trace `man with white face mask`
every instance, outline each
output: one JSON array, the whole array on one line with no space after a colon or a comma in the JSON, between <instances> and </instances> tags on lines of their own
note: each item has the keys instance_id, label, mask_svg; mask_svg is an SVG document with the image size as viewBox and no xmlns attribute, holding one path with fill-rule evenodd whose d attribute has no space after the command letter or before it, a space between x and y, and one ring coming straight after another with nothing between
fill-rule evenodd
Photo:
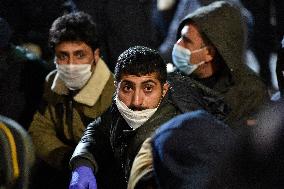
<instances>
[{"instance_id":1,"label":"man with white face mask","mask_svg":"<svg viewBox=\"0 0 284 189\"><path fill-rule=\"evenodd\" d=\"M218 1L198 9L194 12L186 16L181 22L177 31L177 39L172 52L172 59L175 66L182 74L191 78L203 85L206 90L220 95L229 106L231 111L226 120L228 124L233 127L244 125L248 119L251 119L253 114L269 99L266 87L259 77L251 70L250 70L245 62L246 58L246 30L243 16L242 16L240 7L228 1Z\"/></svg>"},{"instance_id":2,"label":"man with white face mask","mask_svg":"<svg viewBox=\"0 0 284 189\"><path fill-rule=\"evenodd\" d=\"M69 174L68 165L69 160L86 127L91 120L98 117L107 110L111 103L114 90L114 78L104 61L100 58L99 45L99 41L97 27L88 14L81 12L77 12L64 15L56 19L51 26L49 34L49 41L55 55L54 62L56 66L56 70L52 71L46 78L46 84L43 102L41 108L35 115L32 123L30 127L29 132L35 145L38 159L42 160L51 168L55 168L61 172L57 172L52 169L51 174L59 179L65 189L69 179L67 175ZM45 177L44 185L37 188L55 188L53 184L57 184L55 179L54 183L48 183ZM66 180L62 180L62 176L66 176ZM48 171L44 169L45 174L46 175ZM56 185L57 189L62 186Z\"/></svg>"},{"instance_id":3,"label":"man with white face mask","mask_svg":"<svg viewBox=\"0 0 284 189\"><path fill-rule=\"evenodd\" d=\"M149 48L141 46L136 46L128 49L121 54L118 59L115 70L115 81L116 91L113 103L109 110L89 125L86 130L81 140L77 146L70 161L70 164L73 171L69 189L96 189L98 184L99 188L116 188L114 189L126 188L129 174L135 156L144 140L152 135L158 127L171 118L183 112L173 100L173 96L180 96L180 94L175 94L174 89L169 88L169 82L174 87L179 84L172 79L167 77L166 65L158 52ZM185 98L191 107L184 111L189 111L199 109L204 109L206 105L202 105L197 102L196 98L189 95ZM181 78L177 76L177 80L184 84Z\"/></svg>"},{"instance_id":4,"label":"man with white face mask","mask_svg":"<svg viewBox=\"0 0 284 189\"><path fill-rule=\"evenodd\" d=\"M146 47L138 46L127 49L119 56L115 71L115 81L116 91L113 103L109 110L89 125L75 151L73 154L71 161L73 171L70 188L74 189L85 188L96 188L98 183L99 188L125 188L127 179L131 166L131 164L141 143L145 140L145 137L150 136L153 131L165 121L178 114L179 110L170 102L166 94L169 88L167 80L166 65L163 60L157 52ZM93 170L97 171L94 176Z\"/></svg>"}]
</instances>

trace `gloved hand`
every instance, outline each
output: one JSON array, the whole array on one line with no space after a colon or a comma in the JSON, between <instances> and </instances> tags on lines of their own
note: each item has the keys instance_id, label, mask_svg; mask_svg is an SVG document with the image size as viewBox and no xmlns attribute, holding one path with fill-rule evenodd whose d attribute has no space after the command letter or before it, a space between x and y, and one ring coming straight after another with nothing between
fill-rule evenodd
<instances>
[{"instance_id":1,"label":"gloved hand","mask_svg":"<svg viewBox=\"0 0 284 189\"><path fill-rule=\"evenodd\" d=\"M96 179L95 177L92 169L86 166L79 166L81 167L77 167L72 173L72 176L71 181L69 187L69 189L97 189Z\"/></svg>"}]
</instances>

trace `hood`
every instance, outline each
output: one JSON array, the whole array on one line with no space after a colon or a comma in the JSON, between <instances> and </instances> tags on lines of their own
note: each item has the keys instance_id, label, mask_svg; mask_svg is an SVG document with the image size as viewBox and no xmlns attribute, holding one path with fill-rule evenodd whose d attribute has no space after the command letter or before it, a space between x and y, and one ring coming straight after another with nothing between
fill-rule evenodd
<instances>
[{"instance_id":1,"label":"hood","mask_svg":"<svg viewBox=\"0 0 284 189\"><path fill-rule=\"evenodd\" d=\"M244 18L241 14L240 7L235 4L231 2L225 1L217 1L206 6L200 8L191 14L187 15L181 22L178 29L177 34L177 39L179 39L183 26L190 22L194 22L199 28L209 39L217 49L225 61L233 75L243 72L242 70L246 68L244 57L246 41L246 27Z\"/></svg>"}]
</instances>

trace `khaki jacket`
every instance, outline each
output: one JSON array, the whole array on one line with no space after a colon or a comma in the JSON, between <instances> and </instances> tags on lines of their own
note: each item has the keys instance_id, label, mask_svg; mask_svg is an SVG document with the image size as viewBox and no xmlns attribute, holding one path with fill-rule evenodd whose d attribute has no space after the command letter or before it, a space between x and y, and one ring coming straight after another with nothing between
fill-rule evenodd
<instances>
[{"instance_id":1,"label":"khaki jacket","mask_svg":"<svg viewBox=\"0 0 284 189\"><path fill-rule=\"evenodd\" d=\"M35 146L37 156L45 161L53 167L64 168L64 166L68 166L68 161L76 145L79 141L88 123L106 111L111 104L114 90L114 79L112 74L102 59L100 59L97 64L89 81L77 94L71 95L64 83L58 76L56 70L52 71L46 78L46 85L42 104L40 110L35 115L29 130L31 136Z\"/></svg>"},{"instance_id":2,"label":"khaki jacket","mask_svg":"<svg viewBox=\"0 0 284 189\"><path fill-rule=\"evenodd\" d=\"M151 138L147 138L143 143L141 147L134 160L131 170L129 178L128 185L127 189L134 189L141 178L146 175L153 171L153 159L151 142Z\"/></svg>"}]
</instances>

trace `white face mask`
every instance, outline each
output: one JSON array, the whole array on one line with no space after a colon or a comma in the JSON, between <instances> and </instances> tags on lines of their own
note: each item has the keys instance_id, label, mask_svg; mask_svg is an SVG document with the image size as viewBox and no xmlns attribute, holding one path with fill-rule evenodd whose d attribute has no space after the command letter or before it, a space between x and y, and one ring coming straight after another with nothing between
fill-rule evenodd
<instances>
[{"instance_id":1,"label":"white face mask","mask_svg":"<svg viewBox=\"0 0 284 189\"><path fill-rule=\"evenodd\" d=\"M123 102L119 100L117 96L115 98L117 107L120 113L126 121L130 127L134 129L134 130L138 128L142 125L156 112L157 108L152 109L148 109L140 111L134 111L128 108Z\"/></svg>"},{"instance_id":2,"label":"white face mask","mask_svg":"<svg viewBox=\"0 0 284 189\"><path fill-rule=\"evenodd\" d=\"M65 85L71 90L77 90L82 88L87 82L90 78L92 74L91 69L91 64L56 64L57 71L60 79L64 81Z\"/></svg>"}]
</instances>

